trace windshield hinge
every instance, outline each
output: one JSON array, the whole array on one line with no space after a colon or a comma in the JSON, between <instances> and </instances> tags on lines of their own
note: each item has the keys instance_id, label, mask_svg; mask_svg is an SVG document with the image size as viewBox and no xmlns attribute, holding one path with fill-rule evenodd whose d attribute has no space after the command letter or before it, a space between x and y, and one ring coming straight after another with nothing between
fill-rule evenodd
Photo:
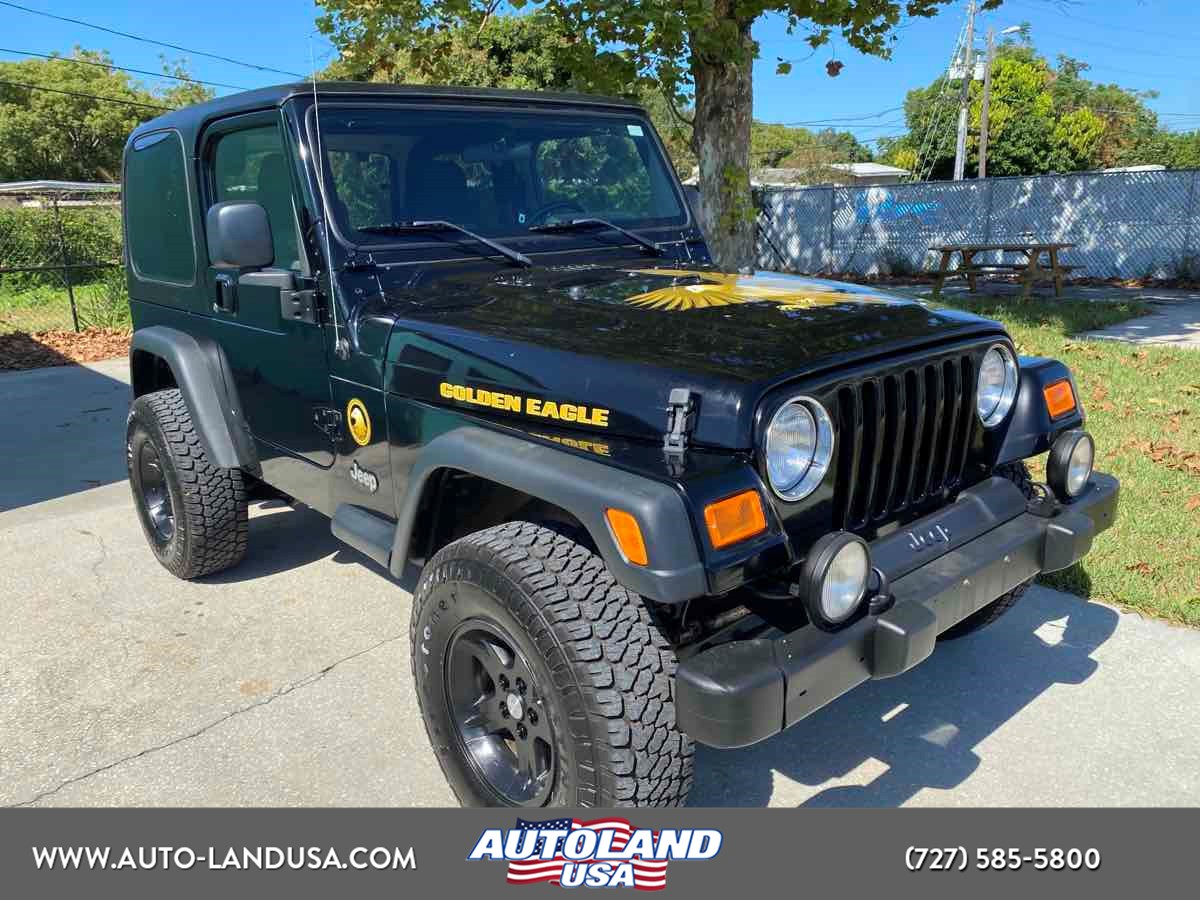
<instances>
[{"instance_id":1,"label":"windshield hinge","mask_svg":"<svg viewBox=\"0 0 1200 900\"><path fill-rule=\"evenodd\" d=\"M294 290L280 290L280 308L282 317L286 320L316 324L319 320L316 298L316 290L312 288Z\"/></svg>"},{"instance_id":2,"label":"windshield hinge","mask_svg":"<svg viewBox=\"0 0 1200 900\"><path fill-rule=\"evenodd\" d=\"M688 447L689 437L694 426L696 403L693 393L685 388L674 388L670 390L667 412L667 431L664 436L664 451L668 459L681 463Z\"/></svg>"}]
</instances>

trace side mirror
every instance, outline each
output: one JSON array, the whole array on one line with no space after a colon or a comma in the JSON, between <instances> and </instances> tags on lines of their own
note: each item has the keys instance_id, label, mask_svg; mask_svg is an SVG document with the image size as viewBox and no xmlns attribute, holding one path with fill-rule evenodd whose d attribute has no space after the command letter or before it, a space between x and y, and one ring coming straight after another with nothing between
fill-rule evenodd
<instances>
[{"instance_id":1,"label":"side mirror","mask_svg":"<svg viewBox=\"0 0 1200 900\"><path fill-rule=\"evenodd\" d=\"M209 209L206 219L206 232L210 262L213 266L243 269L265 268L273 264L274 258L274 248L269 220L265 209L260 203L227 201L215 204Z\"/></svg>"}]
</instances>

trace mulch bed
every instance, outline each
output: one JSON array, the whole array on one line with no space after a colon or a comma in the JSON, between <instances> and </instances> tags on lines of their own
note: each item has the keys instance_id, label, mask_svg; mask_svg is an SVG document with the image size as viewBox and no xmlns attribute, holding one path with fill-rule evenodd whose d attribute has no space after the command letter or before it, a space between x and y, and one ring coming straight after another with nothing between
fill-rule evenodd
<instances>
[{"instance_id":1,"label":"mulch bed","mask_svg":"<svg viewBox=\"0 0 1200 900\"><path fill-rule=\"evenodd\" d=\"M50 331L33 334L15 333L0 335L0 370L16 370L87 363L129 355L130 332L108 329L88 329L81 332L67 331Z\"/></svg>"}]
</instances>

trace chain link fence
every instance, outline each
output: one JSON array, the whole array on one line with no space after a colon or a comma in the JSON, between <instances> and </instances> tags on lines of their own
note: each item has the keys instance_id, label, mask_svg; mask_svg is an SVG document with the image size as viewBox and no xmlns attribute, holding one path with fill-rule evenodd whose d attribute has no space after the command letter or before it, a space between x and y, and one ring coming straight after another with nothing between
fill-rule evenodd
<instances>
[{"instance_id":1,"label":"chain link fence","mask_svg":"<svg viewBox=\"0 0 1200 900\"><path fill-rule=\"evenodd\" d=\"M38 332L96 327L121 328L128 323L128 304L121 258L120 186L116 185L42 181L0 184L0 332Z\"/></svg>"},{"instance_id":2,"label":"chain link fence","mask_svg":"<svg viewBox=\"0 0 1200 900\"><path fill-rule=\"evenodd\" d=\"M911 274L934 269L937 261L929 250L930 245L1019 241L1065 242L1077 245L1064 254L1063 262L1078 266L1077 275L1102 278L1192 279L1200 278L1200 170L1118 172L999 178L953 182L924 182L860 188L824 186L794 189L763 189L759 194L759 264L762 268L801 273Z\"/></svg>"}]
</instances>

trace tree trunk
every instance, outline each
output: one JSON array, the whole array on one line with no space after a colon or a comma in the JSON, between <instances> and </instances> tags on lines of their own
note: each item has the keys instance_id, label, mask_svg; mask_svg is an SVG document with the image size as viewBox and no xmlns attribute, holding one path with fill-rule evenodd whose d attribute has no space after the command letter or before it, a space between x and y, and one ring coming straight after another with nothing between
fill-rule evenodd
<instances>
[{"instance_id":1,"label":"tree trunk","mask_svg":"<svg viewBox=\"0 0 1200 900\"><path fill-rule=\"evenodd\" d=\"M750 22L738 28L747 49L741 62L707 58L693 49L692 66L695 89L694 148L699 164L700 222L715 262L727 271L753 265L755 258L755 212L750 186L750 142L752 118L752 54L750 50ZM727 5L718 0L717 7Z\"/></svg>"}]
</instances>

